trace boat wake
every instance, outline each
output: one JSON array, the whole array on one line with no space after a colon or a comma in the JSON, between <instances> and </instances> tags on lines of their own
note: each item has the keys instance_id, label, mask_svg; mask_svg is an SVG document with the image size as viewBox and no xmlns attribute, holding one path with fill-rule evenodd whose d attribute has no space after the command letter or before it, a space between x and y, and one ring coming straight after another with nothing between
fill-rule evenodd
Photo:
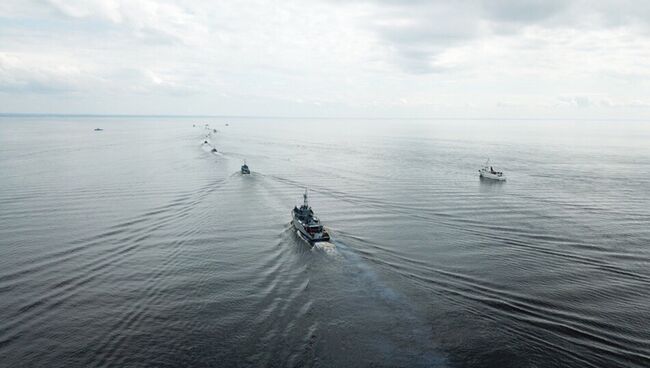
<instances>
[{"instance_id":1,"label":"boat wake","mask_svg":"<svg viewBox=\"0 0 650 368\"><path fill-rule=\"evenodd\" d=\"M313 249L317 250L322 251L327 254L333 255L338 254L337 248L335 244L330 242L318 242L314 244Z\"/></svg>"}]
</instances>

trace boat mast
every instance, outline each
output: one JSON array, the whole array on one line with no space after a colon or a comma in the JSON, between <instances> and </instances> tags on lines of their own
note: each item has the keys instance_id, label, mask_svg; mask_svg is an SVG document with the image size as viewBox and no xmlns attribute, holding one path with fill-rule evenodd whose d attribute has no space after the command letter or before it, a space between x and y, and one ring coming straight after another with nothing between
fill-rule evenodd
<instances>
[{"instance_id":1,"label":"boat mast","mask_svg":"<svg viewBox=\"0 0 650 368\"><path fill-rule=\"evenodd\" d=\"M303 195L304 201L303 205L304 207L308 207L307 188L306 190L305 188L305 191Z\"/></svg>"}]
</instances>

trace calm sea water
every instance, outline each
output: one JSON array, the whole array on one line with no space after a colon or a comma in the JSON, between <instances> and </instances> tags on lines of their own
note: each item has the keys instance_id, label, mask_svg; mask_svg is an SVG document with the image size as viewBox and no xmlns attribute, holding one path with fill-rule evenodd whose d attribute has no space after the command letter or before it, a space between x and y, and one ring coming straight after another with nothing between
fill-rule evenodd
<instances>
[{"instance_id":1,"label":"calm sea water","mask_svg":"<svg viewBox=\"0 0 650 368\"><path fill-rule=\"evenodd\" d=\"M650 126L649 122L316 120L286 119L15 117L0 117L0 367L286 366L521 367L650 367ZM308 186L313 208L334 236L331 244L307 245L290 226L290 212ZM487 158L509 176L506 183L480 182L476 171ZM242 177L237 171L245 159L254 173ZM218 130L204 145L205 123Z\"/></svg>"}]
</instances>

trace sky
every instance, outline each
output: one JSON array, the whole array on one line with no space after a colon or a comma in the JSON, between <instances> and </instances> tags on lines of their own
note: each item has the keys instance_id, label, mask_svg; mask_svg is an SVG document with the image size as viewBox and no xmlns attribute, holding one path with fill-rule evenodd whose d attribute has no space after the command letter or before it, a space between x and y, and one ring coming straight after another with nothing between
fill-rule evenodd
<instances>
[{"instance_id":1,"label":"sky","mask_svg":"<svg viewBox=\"0 0 650 368\"><path fill-rule=\"evenodd\" d=\"M0 5L0 113L154 114L345 117L599 118L650 119L650 1L548 0L401 1L397 0L236 0L222 1L168 0L1 0Z\"/></svg>"}]
</instances>

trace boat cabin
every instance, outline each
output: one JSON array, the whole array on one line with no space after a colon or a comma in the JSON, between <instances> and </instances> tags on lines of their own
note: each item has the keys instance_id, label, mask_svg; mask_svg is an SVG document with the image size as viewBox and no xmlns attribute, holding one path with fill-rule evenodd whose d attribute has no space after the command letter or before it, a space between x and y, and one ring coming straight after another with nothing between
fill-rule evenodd
<instances>
[{"instance_id":1,"label":"boat cabin","mask_svg":"<svg viewBox=\"0 0 650 368\"><path fill-rule=\"evenodd\" d=\"M308 233L313 234L322 232L323 228L323 226L319 225L308 225L310 226L306 226L305 228Z\"/></svg>"}]
</instances>

